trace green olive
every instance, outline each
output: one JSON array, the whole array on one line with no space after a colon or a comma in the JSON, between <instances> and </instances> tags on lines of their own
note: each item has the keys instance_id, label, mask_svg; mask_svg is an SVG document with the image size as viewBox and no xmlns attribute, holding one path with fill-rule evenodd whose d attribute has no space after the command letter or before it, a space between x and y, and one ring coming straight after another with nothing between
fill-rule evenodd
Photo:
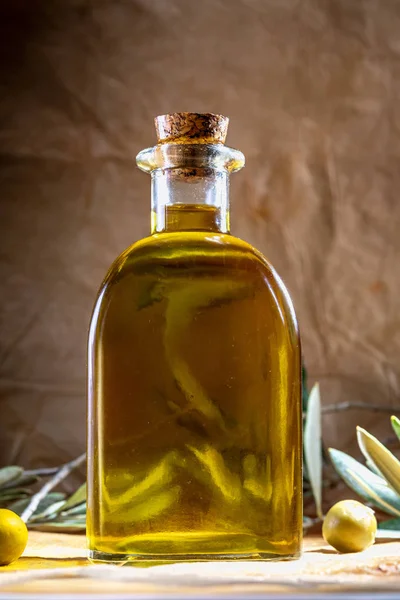
<instances>
[{"instance_id":1,"label":"green olive","mask_svg":"<svg viewBox=\"0 0 400 600\"><path fill-rule=\"evenodd\" d=\"M341 553L359 552L364 550L374 543L377 527L377 522L373 510L359 502L352 500L345 500L337 503L329 510L324 520L322 531L325 541Z\"/></svg>"}]
</instances>

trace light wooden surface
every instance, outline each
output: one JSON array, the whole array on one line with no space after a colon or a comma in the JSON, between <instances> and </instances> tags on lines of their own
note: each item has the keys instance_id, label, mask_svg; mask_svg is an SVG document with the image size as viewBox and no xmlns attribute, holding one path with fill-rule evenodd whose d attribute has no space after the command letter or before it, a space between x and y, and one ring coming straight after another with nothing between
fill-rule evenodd
<instances>
[{"instance_id":1,"label":"light wooden surface","mask_svg":"<svg viewBox=\"0 0 400 600\"><path fill-rule=\"evenodd\" d=\"M86 559L85 540L84 536L30 532L29 544L23 556L10 566L0 568L0 598L26 597L48 597L56 598L58 594L71 594L71 598L90 596L97 597L134 598L145 595L152 598L217 598L221 597L248 598L258 594L266 598L282 593L294 595L311 592L319 594L335 592L347 593L357 591L382 592L400 592L400 542L382 542L359 554L339 555L323 543L322 539L315 537L306 537L303 557L299 561L269 563L261 562L207 563L191 563L160 566L144 569L139 568L90 565Z\"/></svg>"}]
</instances>

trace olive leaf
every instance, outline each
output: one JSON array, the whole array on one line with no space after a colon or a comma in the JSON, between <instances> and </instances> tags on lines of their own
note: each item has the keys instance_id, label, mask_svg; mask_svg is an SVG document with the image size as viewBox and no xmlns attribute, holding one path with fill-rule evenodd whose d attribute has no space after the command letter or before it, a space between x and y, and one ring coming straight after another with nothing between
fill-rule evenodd
<instances>
[{"instance_id":1,"label":"olive leaf","mask_svg":"<svg viewBox=\"0 0 400 600\"><path fill-rule=\"evenodd\" d=\"M70 517L72 515L86 515L87 506L85 501L82 504L76 505L71 508L67 510L62 509L60 514L62 517L66 516Z\"/></svg>"},{"instance_id":2,"label":"olive leaf","mask_svg":"<svg viewBox=\"0 0 400 600\"><path fill-rule=\"evenodd\" d=\"M61 510L66 500L63 499L51 504L44 509L42 513L37 513L36 516L32 515L29 520L29 524L36 521L41 521L49 519L54 519L58 514Z\"/></svg>"},{"instance_id":3,"label":"olive leaf","mask_svg":"<svg viewBox=\"0 0 400 600\"><path fill-rule=\"evenodd\" d=\"M61 522L35 523L29 524L29 529L35 530L43 532L56 533L83 533L86 527L85 524L79 521L71 520L66 522Z\"/></svg>"},{"instance_id":4,"label":"olive leaf","mask_svg":"<svg viewBox=\"0 0 400 600\"><path fill-rule=\"evenodd\" d=\"M0 508L8 508L9 503L17 500L26 498L26 495L12 494L4 497L0 497Z\"/></svg>"},{"instance_id":5,"label":"olive leaf","mask_svg":"<svg viewBox=\"0 0 400 600\"><path fill-rule=\"evenodd\" d=\"M7 490L1 491L0 492L0 502L4 502L8 501L14 497L17 498L22 498L30 495L30 490L25 488L8 488Z\"/></svg>"},{"instance_id":6,"label":"olive leaf","mask_svg":"<svg viewBox=\"0 0 400 600\"><path fill-rule=\"evenodd\" d=\"M361 464L350 456L341 451L330 448L329 453L332 462L335 469L348 486L367 502L369 502L378 508L389 514L400 517L400 496L389 487L383 478L373 473L366 467Z\"/></svg>"},{"instance_id":7,"label":"olive leaf","mask_svg":"<svg viewBox=\"0 0 400 600\"><path fill-rule=\"evenodd\" d=\"M395 433L399 440L400 440L400 419L395 416L393 416L392 415L391 420L392 427Z\"/></svg>"},{"instance_id":8,"label":"olive leaf","mask_svg":"<svg viewBox=\"0 0 400 600\"><path fill-rule=\"evenodd\" d=\"M39 480L39 476L29 473L31 472L23 472L15 479L13 479L7 483L6 483L0 487L0 494L6 490L13 489L17 487L27 486L31 485L35 483Z\"/></svg>"},{"instance_id":9,"label":"olive leaf","mask_svg":"<svg viewBox=\"0 0 400 600\"><path fill-rule=\"evenodd\" d=\"M373 436L360 427L357 427L357 438L360 449L365 457L374 464L376 468L382 475L382 476L397 493L400 498L400 463L398 459L382 444Z\"/></svg>"},{"instance_id":10,"label":"olive leaf","mask_svg":"<svg viewBox=\"0 0 400 600\"><path fill-rule=\"evenodd\" d=\"M1 488L7 484L15 480L21 476L23 472L22 468L18 466L9 466L0 469L0 486Z\"/></svg>"},{"instance_id":11,"label":"olive leaf","mask_svg":"<svg viewBox=\"0 0 400 600\"><path fill-rule=\"evenodd\" d=\"M84 483L68 498L62 508L63 512L74 507L86 501L86 483Z\"/></svg>"},{"instance_id":12,"label":"olive leaf","mask_svg":"<svg viewBox=\"0 0 400 600\"><path fill-rule=\"evenodd\" d=\"M319 384L315 384L310 393L308 400L307 414L304 431L304 454L308 475L316 506L317 515L322 518L322 453L321 430L321 412Z\"/></svg>"},{"instance_id":13,"label":"olive leaf","mask_svg":"<svg viewBox=\"0 0 400 600\"><path fill-rule=\"evenodd\" d=\"M307 382L308 378L307 371L303 362L302 363L301 377L302 389L302 402L303 410L305 411L307 410L308 402L309 395Z\"/></svg>"},{"instance_id":14,"label":"olive leaf","mask_svg":"<svg viewBox=\"0 0 400 600\"><path fill-rule=\"evenodd\" d=\"M379 529L390 530L399 530L400 532L400 518L395 518L397 519L392 519L379 523Z\"/></svg>"},{"instance_id":15,"label":"olive leaf","mask_svg":"<svg viewBox=\"0 0 400 600\"><path fill-rule=\"evenodd\" d=\"M378 529L376 534L376 538L381 539L389 538L400 539L400 518L392 519L379 523Z\"/></svg>"},{"instance_id":16,"label":"olive leaf","mask_svg":"<svg viewBox=\"0 0 400 600\"><path fill-rule=\"evenodd\" d=\"M74 520L74 523L80 523L85 524L86 522L86 514L80 514L70 515L70 513L66 513L64 514L60 514L58 518L57 517L57 522L69 523Z\"/></svg>"},{"instance_id":17,"label":"olive leaf","mask_svg":"<svg viewBox=\"0 0 400 600\"><path fill-rule=\"evenodd\" d=\"M33 516L38 514L42 512L51 505L58 501L65 499L65 494L58 492L52 492L54 493L49 493L46 497L42 499L37 508ZM22 500L18 500L7 507L18 515L21 515L28 505L30 501L30 497Z\"/></svg>"}]
</instances>

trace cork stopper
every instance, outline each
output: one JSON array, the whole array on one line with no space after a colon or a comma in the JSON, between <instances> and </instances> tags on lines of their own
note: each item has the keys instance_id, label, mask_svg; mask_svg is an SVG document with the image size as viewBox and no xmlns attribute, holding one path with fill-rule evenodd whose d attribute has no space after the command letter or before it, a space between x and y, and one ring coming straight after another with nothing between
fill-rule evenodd
<instances>
[{"instance_id":1,"label":"cork stopper","mask_svg":"<svg viewBox=\"0 0 400 600\"><path fill-rule=\"evenodd\" d=\"M158 139L158 143L197 144L209 144L224 143L226 138L229 121L227 117L210 113L173 113L159 116L155 118L155 125Z\"/></svg>"}]
</instances>

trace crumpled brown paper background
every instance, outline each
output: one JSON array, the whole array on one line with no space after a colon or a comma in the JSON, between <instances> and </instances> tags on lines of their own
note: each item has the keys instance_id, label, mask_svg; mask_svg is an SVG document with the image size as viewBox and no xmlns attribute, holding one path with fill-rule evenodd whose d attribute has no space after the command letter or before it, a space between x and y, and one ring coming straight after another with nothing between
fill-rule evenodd
<instances>
[{"instance_id":1,"label":"crumpled brown paper background","mask_svg":"<svg viewBox=\"0 0 400 600\"><path fill-rule=\"evenodd\" d=\"M37 466L58 464L83 452L85 441L85 361L87 328L96 291L109 264L127 245L149 232L150 179L135 168L135 153L156 141L152 119L157 114L181 110L221 112L231 118L228 143L243 150L248 161L245 170L232 178L232 217L234 233L256 245L271 260L289 287L300 319L305 359L312 381L320 380L323 406L345 401L387 406L400 413L400 198L400 3L393 0L167 0L9 0L1 3L0 194L0 426L1 462ZM355 452L355 424L364 425L382 438L389 434L388 414L352 410L324 416L325 443Z\"/></svg>"}]
</instances>

